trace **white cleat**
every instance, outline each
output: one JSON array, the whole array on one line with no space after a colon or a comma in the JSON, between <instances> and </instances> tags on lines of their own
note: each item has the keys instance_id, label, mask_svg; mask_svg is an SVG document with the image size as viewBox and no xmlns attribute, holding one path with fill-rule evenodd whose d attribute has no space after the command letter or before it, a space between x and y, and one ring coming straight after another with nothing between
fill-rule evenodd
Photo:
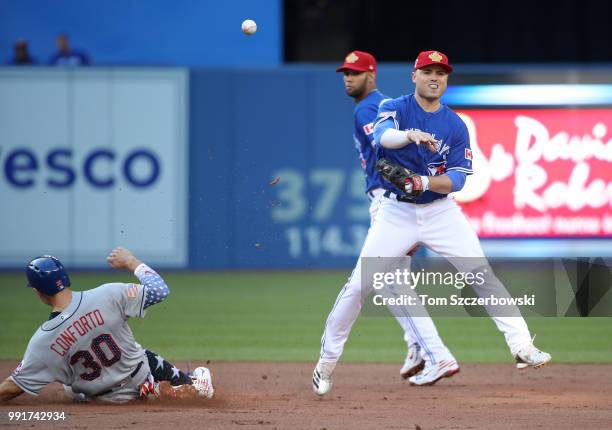
<instances>
[{"instance_id":1,"label":"white cleat","mask_svg":"<svg viewBox=\"0 0 612 430\"><path fill-rule=\"evenodd\" d=\"M313 390L317 395L322 396L329 392L332 387L332 374L336 364L334 363L328 363L319 361L316 366L313 372L313 377L312 382L313 386Z\"/></svg>"},{"instance_id":2,"label":"white cleat","mask_svg":"<svg viewBox=\"0 0 612 430\"><path fill-rule=\"evenodd\" d=\"M427 362L423 371L409 378L410 385L421 386L429 386L434 384L439 380L443 378L447 378L459 373L460 369L457 361L453 359L445 360L433 364Z\"/></svg>"},{"instance_id":3,"label":"white cleat","mask_svg":"<svg viewBox=\"0 0 612 430\"><path fill-rule=\"evenodd\" d=\"M212 398L214 394L214 390L212 382L212 377L211 373L209 369L205 367L198 367L194 369L191 375L192 380L192 384L195 389L201 397L208 399Z\"/></svg>"},{"instance_id":4,"label":"white cleat","mask_svg":"<svg viewBox=\"0 0 612 430\"><path fill-rule=\"evenodd\" d=\"M538 350L532 343L526 347L519 351L515 357L516 363L516 367L519 369L524 369L528 367L539 368L543 366L552 360L551 355L545 352Z\"/></svg>"},{"instance_id":5,"label":"white cleat","mask_svg":"<svg viewBox=\"0 0 612 430\"><path fill-rule=\"evenodd\" d=\"M422 371L425 365L425 362L420 353L420 347L416 342L409 347L407 355L404 363L400 371L400 375L402 379L406 379L417 374Z\"/></svg>"}]
</instances>

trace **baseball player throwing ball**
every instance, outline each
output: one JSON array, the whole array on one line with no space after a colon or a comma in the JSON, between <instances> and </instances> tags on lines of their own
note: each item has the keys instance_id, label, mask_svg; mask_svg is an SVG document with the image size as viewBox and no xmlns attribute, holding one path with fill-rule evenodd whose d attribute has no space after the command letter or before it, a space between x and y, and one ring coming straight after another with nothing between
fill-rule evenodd
<instances>
[{"instance_id":1,"label":"baseball player throwing ball","mask_svg":"<svg viewBox=\"0 0 612 430\"><path fill-rule=\"evenodd\" d=\"M479 272L487 274L483 285L474 284L473 288L478 295L484 295L490 291L506 291L488 265L477 236L457 204L447 195L463 188L467 175L472 173L470 144L467 128L458 115L439 101L447 87L448 76L453 70L446 55L438 51L424 51L417 56L412 74L415 93L384 102L380 106L374 126L374 136L377 152L377 168L385 182L385 190L375 218L364 244L356 267L344 288L344 303L354 302L353 306L334 306L327 320L325 331L325 343L313 375L313 387L316 394L324 395L331 389L333 371L361 307L361 299L372 286L361 283L361 257L401 257L417 243L423 244L446 258L462 272ZM442 377L451 376L460 369L457 362L440 339L430 318L412 318L415 336L423 350L426 368L409 379L413 385L430 385ZM511 353L515 358L518 368L540 367L551 360L551 355L535 348L526 323L517 308L510 316L490 314L498 329L503 333Z\"/></svg>"},{"instance_id":2,"label":"baseball player throwing ball","mask_svg":"<svg viewBox=\"0 0 612 430\"><path fill-rule=\"evenodd\" d=\"M181 371L158 355L145 349L137 343L127 322L130 317L144 317L148 308L164 300L170 292L164 281L155 271L135 257L129 250L118 247L106 259L113 268L130 270L138 279L141 284L121 283L105 284L89 291L77 292L70 289L70 280L64 267L58 259L47 255L35 258L28 265L26 271L29 287L33 289L44 303L52 307L49 319L38 329L29 342L23 360L10 376L0 384L0 400L6 401L25 393L36 395L50 382L60 382L74 399L84 401L93 399L114 402L123 402L142 397L159 396L159 383L164 380L170 383L169 393L182 396L192 394L211 399L214 392L210 371L206 368L198 366L190 376Z\"/></svg>"},{"instance_id":3,"label":"baseball player throwing ball","mask_svg":"<svg viewBox=\"0 0 612 430\"><path fill-rule=\"evenodd\" d=\"M373 223L385 191L384 186L385 182L376 168L377 159L374 138L374 123L380 106L383 102L391 100L380 92L377 88L376 79L376 61L374 56L367 52L355 50L349 53L345 58L343 64L335 71L343 73L343 80L346 94L354 99L356 105L354 111L354 141L365 176L365 191L370 203L369 209L371 225ZM412 322L407 318L400 316L395 316L403 331L408 350L404 363L400 370L400 375L404 380L423 370L424 364L418 339L413 336L413 330L409 329ZM345 301L346 290L342 289L337 299L336 306L341 308L359 305L352 300ZM405 307L401 311L401 315L407 315L410 311ZM322 347L326 347L326 338L325 333L322 339Z\"/></svg>"}]
</instances>

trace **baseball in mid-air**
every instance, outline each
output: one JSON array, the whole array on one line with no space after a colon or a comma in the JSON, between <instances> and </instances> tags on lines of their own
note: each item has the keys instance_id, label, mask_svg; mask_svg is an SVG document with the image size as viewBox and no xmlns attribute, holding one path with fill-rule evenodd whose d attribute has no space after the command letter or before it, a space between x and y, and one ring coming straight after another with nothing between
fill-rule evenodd
<instances>
[{"instance_id":1,"label":"baseball in mid-air","mask_svg":"<svg viewBox=\"0 0 612 430\"><path fill-rule=\"evenodd\" d=\"M257 30L257 26L256 22L250 19L247 19L242 22L242 30L246 35L250 35L254 34Z\"/></svg>"}]
</instances>

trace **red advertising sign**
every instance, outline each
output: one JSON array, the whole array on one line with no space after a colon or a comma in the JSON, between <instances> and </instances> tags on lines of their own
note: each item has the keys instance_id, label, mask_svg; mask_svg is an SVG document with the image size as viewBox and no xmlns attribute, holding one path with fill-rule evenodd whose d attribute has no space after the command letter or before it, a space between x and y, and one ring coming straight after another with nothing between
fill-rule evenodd
<instances>
[{"instance_id":1,"label":"red advertising sign","mask_svg":"<svg viewBox=\"0 0 612 430\"><path fill-rule=\"evenodd\" d=\"M470 133L474 175L469 177L465 187L456 197L480 237L612 237L612 134L607 133L612 127L612 109L490 109L486 110L465 110L458 112L466 124Z\"/></svg>"}]
</instances>

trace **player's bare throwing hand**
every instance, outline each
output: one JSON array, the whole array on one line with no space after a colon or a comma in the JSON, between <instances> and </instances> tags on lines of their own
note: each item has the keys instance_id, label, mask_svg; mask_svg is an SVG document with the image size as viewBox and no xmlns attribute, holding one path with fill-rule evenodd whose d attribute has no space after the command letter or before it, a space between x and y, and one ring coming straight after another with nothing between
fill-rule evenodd
<instances>
[{"instance_id":1,"label":"player's bare throwing hand","mask_svg":"<svg viewBox=\"0 0 612 430\"><path fill-rule=\"evenodd\" d=\"M130 271L135 271L137 267L143 263L133 255L131 251L125 248L121 247L117 247L112 250L107 258L107 262L111 265L110 266L116 269L126 269Z\"/></svg>"}]
</instances>

